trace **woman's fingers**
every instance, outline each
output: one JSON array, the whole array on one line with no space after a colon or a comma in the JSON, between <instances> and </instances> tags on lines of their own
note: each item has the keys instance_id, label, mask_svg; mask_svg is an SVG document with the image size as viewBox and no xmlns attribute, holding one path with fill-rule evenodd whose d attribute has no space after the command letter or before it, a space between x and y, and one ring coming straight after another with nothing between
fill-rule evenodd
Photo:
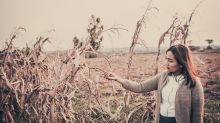
<instances>
[{"instance_id":1,"label":"woman's fingers","mask_svg":"<svg viewBox=\"0 0 220 123\"><path fill-rule=\"evenodd\" d=\"M107 74L106 72L104 76L106 79L115 80L115 75L113 73L109 72Z\"/></svg>"},{"instance_id":2,"label":"woman's fingers","mask_svg":"<svg viewBox=\"0 0 220 123\"><path fill-rule=\"evenodd\" d=\"M105 73L104 74L104 78L109 79L109 73L107 72Z\"/></svg>"}]
</instances>

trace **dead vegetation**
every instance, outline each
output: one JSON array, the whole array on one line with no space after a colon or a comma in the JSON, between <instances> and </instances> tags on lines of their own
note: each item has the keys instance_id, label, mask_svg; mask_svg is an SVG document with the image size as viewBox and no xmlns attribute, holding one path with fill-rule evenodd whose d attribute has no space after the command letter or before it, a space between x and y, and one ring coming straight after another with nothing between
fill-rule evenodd
<instances>
[{"instance_id":1,"label":"dead vegetation","mask_svg":"<svg viewBox=\"0 0 220 123\"><path fill-rule=\"evenodd\" d=\"M69 50L67 54L60 55L59 52L54 57L49 57L43 50L43 44L49 41L49 37L40 36L32 47L26 47L22 49L18 49L13 46L13 42L17 35L17 31L22 30L19 28L16 32L11 35L10 40L6 42L6 47L1 51L0 58L0 91L0 118L1 122L6 123L13 122L17 123L34 122L45 123L49 122L53 123L68 122L96 122L125 122L124 119L132 122L135 113L144 110L144 107L150 103L146 100L144 104L135 101L129 109L125 109L125 105L123 97L123 90L115 90L115 89L113 84L106 84L106 80L101 79L105 71L99 68L89 66L86 62L85 57L87 53L96 53L96 50L90 44L92 39L100 39L103 28L96 28L94 23L94 26L89 26L90 34L81 45ZM109 92L102 91L107 88L112 90ZM125 110L129 112L126 116ZM145 115L141 116L143 121ZM93 20L96 18L92 16ZM94 21L89 24L92 24Z\"/></svg>"},{"instance_id":2,"label":"dead vegetation","mask_svg":"<svg viewBox=\"0 0 220 123\"><path fill-rule=\"evenodd\" d=\"M157 59L155 73L152 65L135 67L138 63L134 54L134 49L136 44L140 44L141 39L139 36L148 11L152 9L149 5L144 15L138 22L133 37L128 56L117 56L98 58L96 60L97 64L91 64L92 60L86 58L88 54L96 54L102 40L103 40L102 33L108 31L116 33L121 29L125 29L113 26L112 28L104 30L99 18L92 16L87 30L88 34L84 41L74 39L73 49L71 49L66 53L61 54L57 52L52 57L43 51L43 46L45 42L50 42L49 37L40 36L32 47L27 46L22 49L18 49L13 46L13 42L17 35L17 31L26 29L20 28L12 34L9 41L7 41L4 50L0 51L0 122L5 123L24 123L28 122L39 123L66 123L70 122L81 123L113 123L136 122L141 123L146 122L150 122L154 120L155 98L153 93L146 93L145 96L138 94L127 92L118 85L103 78L104 73L108 71L114 71L118 70L124 76L130 79L140 82L143 78L151 76L159 71L158 69L159 63L160 47L165 37L169 35L171 41L170 46L179 41L184 44L186 43L190 24L194 10L190 17L189 21L185 24L181 25L180 20L176 17L168 29L161 37L159 41L157 58L156 57L144 59L148 63L153 63L156 61L149 61L155 58ZM206 85L211 88L206 90L206 92L215 96L215 100L219 97L218 86L210 86L211 82ZM212 120L219 117L219 112L207 112L204 117L208 120ZM206 101L210 104L220 107L216 100ZM116 59L113 57L120 57L120 59L128 59L128 64L124 63L120 64L122 60ZM212 74L201 69L199 75L208 74ZM196 59L199 63L203 64L204 60ZM128 65L123 69L119 68L124 64ZM137 71L145 71L142 73L137 73Z\"/></svg>"}]
</instances>

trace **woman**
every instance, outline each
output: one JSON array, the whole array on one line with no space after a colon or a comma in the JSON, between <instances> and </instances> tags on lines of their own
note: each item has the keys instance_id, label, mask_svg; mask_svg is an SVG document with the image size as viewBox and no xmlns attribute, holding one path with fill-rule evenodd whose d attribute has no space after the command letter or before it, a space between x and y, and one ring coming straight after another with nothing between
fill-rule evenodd
<instances>
[{"instance_id":1,"label":"woman","mask_svg":"<svg viewBox=\"0 0 220 123\"><path fill-rule=\"evenodd\" d=\"M156 123L203 123L204 105L204 97L203 88L201 84L200 80L196 75L196 71L192 62L189 49L183 45L173 45L166 51L167 71L161 73L145 81L138 83L127 80L122 78L118 76L113 73L107 73L106 78L110 80L114 80L120 83L124 88L133 92L140 93L152 91L157 90L157 97L156 118Z\"/></svg>"}]
</instances>

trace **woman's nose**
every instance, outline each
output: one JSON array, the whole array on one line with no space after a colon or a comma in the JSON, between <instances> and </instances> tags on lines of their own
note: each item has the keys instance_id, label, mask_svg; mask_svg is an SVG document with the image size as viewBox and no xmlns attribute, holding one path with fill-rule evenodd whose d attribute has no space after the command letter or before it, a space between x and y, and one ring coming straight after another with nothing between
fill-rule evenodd
<instances>
[{"instance_id":1,"label":"woman's nose","mask_svg":"<svg viewBox=\"0 0 220 123\"><path fill-rule=\"evenodd\" d=\"M166 60L165 65L168 66L168 60Z\"/></svg>"}]
</instances>

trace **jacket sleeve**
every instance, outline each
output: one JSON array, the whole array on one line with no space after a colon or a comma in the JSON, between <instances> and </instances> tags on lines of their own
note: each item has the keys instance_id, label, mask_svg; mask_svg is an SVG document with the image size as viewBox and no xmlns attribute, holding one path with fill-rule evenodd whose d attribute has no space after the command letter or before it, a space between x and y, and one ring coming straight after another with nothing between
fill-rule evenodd
<instances>
[{"instance_id":1,"label":"jacket sleeve","mask_svg":"<svg viewBox=\"0 0 220 123\"><path fill-rule=\"evenodd\" d=\"M158 74L151 78L139 83L128 80L124 80L122 83L122 86L126 89L133 92L139 93L152 91L157 89L158 83L161 76L165 74L165 72L161 72L163 73Z\"/></svg>"},{"instance_id":2,"label":"jacket sleeve","mask_svg":"<svg viewBox=\"0 0 220 123\"><path fill-rule=\"evenodd\" d=\"M192 102L191 119L191 123L203 123L204 107L204 93L203 88L201 82L199 78L196 78L196 85L193 89L192 87L192 100L191 104Z\"/></svg>"}]
</instances>

